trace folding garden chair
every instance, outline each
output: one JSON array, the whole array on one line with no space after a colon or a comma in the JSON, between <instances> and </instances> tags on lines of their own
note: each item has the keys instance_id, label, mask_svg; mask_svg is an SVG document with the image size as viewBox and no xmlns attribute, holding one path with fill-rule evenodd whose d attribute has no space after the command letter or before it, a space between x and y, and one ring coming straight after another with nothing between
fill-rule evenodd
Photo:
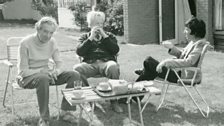
<instances>
[{"instance_id":1,"label":"folding garden chair","mask_svg":"<svg viewBox=\"0 0 224 126\"><path fill-rule=\"evenodd\" d=\"M17 105L19 104L15 104L14 97L14 90L16 89L21 90L25 90L19 86L16 80L17 68L16 66L17 62L17 58L19 42L24 38L22 37L11 37L7 39L7 60L5 60L4 59L3 64L7 65L8 69L7 75L5 88L4 93L3 102L3 106L6 107L5 100L6 100L6 96L8 87L8 85L11 85L11 96L12 104L11 106L13 116L15 113L15 105ZM59 87L55 86L56 87L56 91L57 103L58 115L60 112L59 105L58 88ZM27 103L26 101L25 103ZM22 104L21 102L20 104Z\"/></svg>"},{"instance_id":2,"label":"folding garden chair","mask_svg":"<svg viewBox=\"0 0 224 126\"><path fill-rule=\"evenodd\" d=\"M203 117L207 118L209 115L209 106L202 95L201 94L197 88L197 85L201 83L201 81L196 81L196 78L195 80L198 71L201 71L201 67L203 59L207 50L213 48L213 47L208 44L206 44L203 48L197 67L192 67L176 68L168 69L167 73L166 74L165 79L157 78L153 81L156 83L156 82L163 83L162 94L160 99L160 103L157 108L157 112L159 110L164 102L165 96L166 96L169 85L172 85L179 86L183 87L193 101L196 106L199 110ZM183 79L178 75L178 71L182 71L184 70L193 71L194 73L194 75L192 79ZM193 88L197 93L200 97L200 98L206 107L206 110L205 107L203 112L202 105L200 106L193 96L192 93L189 92L188 88ZM178 78L178 82L176 83L172 83L167 81L168 73L169 75L170 70L173 70ZM167 84L166 88L165 89L165 84Z\"/></svg>"}]
</instances>

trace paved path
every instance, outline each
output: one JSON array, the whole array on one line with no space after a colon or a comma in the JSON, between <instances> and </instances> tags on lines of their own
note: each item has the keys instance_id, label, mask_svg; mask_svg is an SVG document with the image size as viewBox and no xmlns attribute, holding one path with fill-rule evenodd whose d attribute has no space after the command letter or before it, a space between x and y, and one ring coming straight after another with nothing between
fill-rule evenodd
<instances>
[{"instance_id":1,"label":"paved path","mask_svg":"<svg viewBox=\"0 0 224 126\"><path fill-rule=\"evenodd\" d=\"M68 28L80 29L79 27L75 25L74 21L74 17L72 11L71 11L67 8L58 8L58 13L59 17L58 15L59 23L59 27Z\"/></svg>"}]
</instances>

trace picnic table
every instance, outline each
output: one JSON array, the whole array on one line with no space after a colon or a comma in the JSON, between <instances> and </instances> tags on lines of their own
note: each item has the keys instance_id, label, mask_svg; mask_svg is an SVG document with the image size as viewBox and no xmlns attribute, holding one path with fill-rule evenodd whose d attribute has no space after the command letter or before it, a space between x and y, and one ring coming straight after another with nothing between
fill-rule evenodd
<instances>
[{"instance_id":1,"label":"picnic table","mask_svg":"<svg viewBox=\"0 0 224 126\"><path fill-rule=\"evenodd\" d=\"M95 89L96 88L88 87L83 87L80 89L77 90L81 90L84 94L85 97L83 98L78 99L74 99L74 93L73 95L74 90L73 88L67 89L62 89L62 93L65 98L69 103L72 106L76 106L77 104L80 108L80 111L78 121L78 126L80 125L80 121L82 116L83 111L87 113L87 114L90 119L89 125L91 126L92 125L94 110L95 106L95 102L101 101L118 99L123 98L127 98L128 114L129 119L131 123L133 123L137 125L144 126L143 118L142 114L149 101L149 96L147 99L142 108L141 103L139 97L140 96L155 94L160 94L161 91L159 89L149 86L151 87L146 87L146 91L142 92L135 93L131 93L119 95L109 96L108 97L100 96ZM132 98L133 97L137 97L138 111L139 111L140 123L132 120L131 111L130 101ZM88 113L88 110L82 105L87 102L90 103L91 107L91 113Z\"/></svg>"}]
</instances>

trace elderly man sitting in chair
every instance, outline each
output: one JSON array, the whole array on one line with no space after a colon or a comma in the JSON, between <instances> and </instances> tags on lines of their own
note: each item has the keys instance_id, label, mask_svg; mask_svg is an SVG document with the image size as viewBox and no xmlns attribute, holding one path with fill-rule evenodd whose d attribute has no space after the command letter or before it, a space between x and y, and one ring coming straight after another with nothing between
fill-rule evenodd
<instances>
[{"instance_id":1,"label":"elderly man sitting in chair","mask_svg":"<svg viewBox=\"0 0 224 126\"><path fill-rule=\"evenodd\" d=\"M93 76L99 75L112 79L119 79L120 74L119 67L119 66L116 61L116 56L119 51L119 46L118 46L116 37L111 33L107 32L105 32L103 28L105 20L105 15L103 12L97 11L92 11L87 14L87 19L88 25L91 29L92 30L88 33L82 35L79 40L80 43L77 47L77 51L76 51L79 56L83 58L82 63L78 64L74 66L74 70L79 72L84 82L85 81L87 85L88 83L86 79L90 77L95 77ZM111 101L112 109L116 112L123 112L122 108L119 106L117 101L113 100Z\"/></svg>"},{"instance_id":2,"label":"elderly man sitting in chair","mask_svg":"<svg viewBox=\"0 0 224 126\"><path fill-rule=\"evenodd\" d=\"M36 88L37 97L39 108L40 118L38 126L49 126L49 117L50 119L49 111L49 105L48 107L49 99L49 85L59 85L67 83L66 88L72 88L74 85L74 81L80 80L80 74L76 71L65 71L61 70L62 62L60 58L59 51L56 42L54 38L51 37L56 30L57 26L56 20L50 17L42 17L35 25L37 32L27 36L21 41L19 46L18 67L18 84L22 87L26 89L31 89ZM68 102L63 98L61 105L61 111L60 115L61 119L68 121L75 120L74 116L68 111L72 109ZM49 69L48 63L51 58L55 61L56 67L53 71Z\"/></svg>"},{"instance_id":3,"label":"elderly man sitting in chair","mask_svg":"<svg viewBox=\"0 0 224 126\"><path fill-rule=\"evenodd\" d=\"M143 64L144 66L143 70L136 70L135 73L139 75L138 79L136 81L150 80L154 80L156 77L165 78L165 76L167 72L167 68L175 68L190 67L194 67L198 65L199 59L202 51L205 44L210 43L204 39L206 32L206 26L203 20L198 19L194 17L193 17L185 23L185 27L184 32L186 38L189 43L188 44L183 50L179 49L172 44L171 42L167 41L163 43L164 47L168 48L168 53L175 56L177 58L173 59L166 59L160 62L159 62L150 56L146 58ZM181 78L188 79L192 79L193 77L193 72L191 71L186 71L184 72L178 72L181 76ZM176 83L178 81L178 77L175 75L174 71L171 70L169 74L167 79L168 81ZM201 81L201 71L199 71L196 76L196 80L194 81L198 82Z\"/></svg>"}]
</instances>

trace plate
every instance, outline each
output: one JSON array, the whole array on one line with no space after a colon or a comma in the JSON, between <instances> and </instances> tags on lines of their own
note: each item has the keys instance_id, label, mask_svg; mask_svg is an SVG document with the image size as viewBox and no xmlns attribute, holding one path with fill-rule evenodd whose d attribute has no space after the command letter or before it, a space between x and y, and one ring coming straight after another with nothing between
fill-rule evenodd
<instances>
[{"instance_id":1,"label":"plate","mask_svg":"<svg viewBox=\"0 0 224 126\"><path fill-rule=\"evenodd\" d=\"M80 97L75 97L73 94L72 99L73 100L80 100L85 98L85 95L83 95Z\"/></svg>"},{"instance_id":2,"label":"plate","mask_svg":"<svg viewBox=\"0 0 224 126\"><path fill-rule=\"evenodd\" d=\"M108 89L103 89L102 87L98 86L95 88L99 91L103 92L107 92L112 91L111 87L106 88Z\"/></svg>"}]
</instances>

